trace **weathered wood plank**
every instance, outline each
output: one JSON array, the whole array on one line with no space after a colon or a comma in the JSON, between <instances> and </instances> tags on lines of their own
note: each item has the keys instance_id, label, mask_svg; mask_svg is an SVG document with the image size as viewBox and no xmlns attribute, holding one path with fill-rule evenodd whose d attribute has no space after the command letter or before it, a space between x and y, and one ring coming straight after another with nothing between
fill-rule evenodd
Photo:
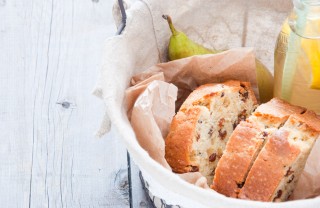
<instances>
[{"instance_id":1,"label":"weathered wood plank","mask_svg":"<svg viewBox=\"0 0 320 208\"><path fill-rule=\"evenodd\" d=\"M112 1L87 0L77 1L50 0L46 1L37 0L29 1L11 0L13 1L0 0L0 145L0 204L4 207L51 207L81 206L86 207L102 206L107 207L129 207L127 159L126 150L117 140L117 136L113 131L103 139L95 139L93 135L104 113L104 105L90 94L97 78L104 39L115 34L115 30L111 16ZM226 45L231 47L243 45L257 47L258 57L271 68L272 54L265 54L265 47L273 47L268 33L274 19L286 17L286 11L281 7L279 11L280 16L268 16L270 4L265 1L261 1L253 6L249 6L247 19L238 19L235 36L242 33L247 35L235 40ZM142 190L137 167L132 165L130 173L131 181L132 207L149 206ZM253 32L257 25L262 25L266 32L265 37L258 36ZM222 20L214 18L215 22L212 34L220 28L226 28ZM213 38L214 46L225 46L225 39L220 42ZM245 23L248 30L238 31ZM229 5L237 11L240 5ZM263 40L269 40L268 44Z\"/></svg>"},{"instance_id":2,"label":"weathered wood plank","mask_svg":"<svg viewBox=\"0 0 320 208\"><path fill-rule=\"evenodd\" d=\"M138 167L130 157L130 162L131 188L132 196L131 200L131 204L133 208L149 208L154 207L151 203L144 191L142 185L139 174L139 169Z\"/></svg>"},{"instance_id":3,"label":"weathered wood plank","mask_svg":"<svg viewBox=\"0 0 320 208\"><path fill-rule=\"evenodd\" d=\"M91 96L91 91L96 81L100 66L103 42L106 37L114 35L116 29L113 25L111 14L112 1L83 0L79 1L47 0L21 1L17 0L9 1L0 0L0 134L1 141L0 150L0 203L2 207L94 207L98 206L109 207L129 207L128 190L128 179L126 150L119 142L115 133L111 132L103 139L94 139L94 132L98 127L104 113L104 107L101 101Z\"/></svg>"}]
</instances>

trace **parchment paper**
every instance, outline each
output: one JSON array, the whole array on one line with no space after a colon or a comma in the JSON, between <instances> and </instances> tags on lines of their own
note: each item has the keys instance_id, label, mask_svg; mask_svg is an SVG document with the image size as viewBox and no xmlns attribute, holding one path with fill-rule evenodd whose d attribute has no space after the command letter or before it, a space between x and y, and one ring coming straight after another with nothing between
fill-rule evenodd
<instances>
[{"instance_id":1,"label":"parchment paper","mask_svg":"<svg viewBox=\"0 0 320 208\"><path fill-rule=\"evenodd\" d=\"M165 145L164 141L168 133L171 121L177 109L192 90L193 91L197 86L208 83L217 83L226 81L232 79L250 82L258 99L259 97L255 69L255 57L252 48L237 48L213 55L196 56L165 63L158 64L141 73L134 76L131 81L131 86L126 90L125 95L128 116L135 132L139 143L149 154L152 158L166 168L172 170L164 158L165 150ZM304 171L299 180L291 199L300 199L314 197L320 195L320 165L319 161L320 151L320 142L318 141L313 149L307 162ZM207 189L209 189L205 178L199 172L193 173L177 174L183 179L197 186Z\"/></svg>"},{"instance_id":2,"label":"parchment paper","mask_svg":"<svg viewBox=\"0 0 320 208\"><path fill-rule=\"evenodd\" d=\"M258 86L257 86L255 66L255 57L252 48L238 48L212 55L213 54L199 56L195 56L178 60L158 64L139 74L133 76L130 84L134 86L126 90L127 109L130 111L132 104L139 94L146 86L149 83L153 80L159 79L173 84L178 87L178 96L176 106L177 109L189 94L198 86L208 83L218 83L233 79L238 80L247 81L251 83L257 99L259 99Z\"/></svg>"}]
</instances>

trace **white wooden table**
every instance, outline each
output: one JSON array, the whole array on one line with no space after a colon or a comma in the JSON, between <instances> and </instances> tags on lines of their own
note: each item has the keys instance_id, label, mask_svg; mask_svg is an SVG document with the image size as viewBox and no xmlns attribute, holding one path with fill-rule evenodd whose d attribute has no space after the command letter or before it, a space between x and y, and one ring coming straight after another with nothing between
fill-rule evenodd
<instances>
[{"instance_id":1,"label":"white wooden table","mask_svg":"<svg viewBox=\"0 0 320 208\"><path fill-rule=\"evenodd\" d=\"M103 103L90 94L98 77L102 54L103 42L106 38L114 35L116 31L111 14L113 1L107 0L34 0L30 1L20 0L0 0L0 162L0 207L150 207L142 189L136 166L128 159L126 150L119 141L116 134L112 132L100 139L95 138L94 133L98 128L104 113Z\"/></svg>"},{"instance_id":2,"label":"white wooden table","mask_svg":"<svg viewBox=\"0 0 320 208\"><path fill-rule=\"evenodd\" d=\"M103 117L105 107L102 102L91 94L97 79L101 65L103 43L106 38L115 35L116 31L111 14L112 0L0 0L0 207L113 207L118 208L135 207L152 207L144 194L139 177L139 171L129 158L127 152L114 131L100 139L94 137ZM239 31L238 45L256 47L258 56L270 69L272 65L272 55L266 51L273 51L275 35L269 29L280 30L280 24L274 28L274 21L281 22L287 15L291 0L262 0L253 5L247 5L251 12L245 12L243 20L243 33ZM272 19L264 18L269 11L275 13ZM262 38L254 32L257 27L263 32ZM247 27L253 32L247 34Z\"/></svg>"}]
</instances>

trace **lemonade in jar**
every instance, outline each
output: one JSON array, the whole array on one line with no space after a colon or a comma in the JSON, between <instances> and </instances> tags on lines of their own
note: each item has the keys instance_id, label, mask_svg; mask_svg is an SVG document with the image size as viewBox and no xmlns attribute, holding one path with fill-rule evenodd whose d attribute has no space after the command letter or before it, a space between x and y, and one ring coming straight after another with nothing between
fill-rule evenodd
<instances>
[{"instance_id":1,"label":"lemonade in jar","mask_svg":"<svg viewBox=\"0 0 320 208\"><path fill-rule=\"evenodd\" d=\"M283 25L276 44L274 62L275 66L274 77L274 96L284 99L293 104L305 107L316 112L318 114L320 114L320 0L294 0L294 9Z\"/></svg>"}]
</instances>

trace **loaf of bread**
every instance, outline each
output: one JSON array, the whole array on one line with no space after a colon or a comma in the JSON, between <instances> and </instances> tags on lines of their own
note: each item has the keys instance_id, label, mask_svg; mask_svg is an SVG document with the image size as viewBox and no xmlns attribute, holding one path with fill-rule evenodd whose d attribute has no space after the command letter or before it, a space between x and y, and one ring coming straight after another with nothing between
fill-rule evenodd
<instances>
[{"instance_id":1,"label":"loaf of bread","mask_svg":"<svg viewBox=\"0 0 320 208\"><path fill-rule=\"evenodd\" d=\"M240 121L246 119L253 111L257 104L256 99L249 83L237 81L230 81L220 84L207 84L199 87L190 94L173 119L170 127L170 131L165 141L165 157L174 172L178 173L193 172L199 172L207 178L209 185L212 182L216 166L219 160L222 156L223 152L231 134Z\"/></svg>"},{"instance_id":2,"label":"loaf of bread","mask_svg":"<svg viewBox=\"0 0 320 208\"><path fill-rule=\"evenodd\" d=\"M303 113L305 109L297 106L293 106L279 99L274 98L270 102L260 105L255 111L247 120L240 123L234 131L229 140L225 151L217 166L212 188L221 193L227 196L237 198L240 191L245 182L245 180L253 163L267 140L268 136L274 133L281 126L286 122L290 115Z\"/></svg>"},{"instance_id":3,"label":"loaf of bread","mask_svg":"<svg viewBox=\"0 0 320 208\"><path fill-rule=\"evenodd\" d=\"M274 98L269 102L259 106L256 110L247 120L240 123L231 136L228 143L225 151L217 166L212 186L213 189L227 196L238 198L263 201L283 201L287 199L292 192L297 181L305 165L308 156L320 132L320 118L313 112L307 111L303 108L291 105L279 99Z\"/></svg>"},{"instance_id":4,"label":"loaf of bread","mask_svg":"<svg viewBox=\"0 0 320 208\"><path fill-rule=\"evenodd\" d=\"M313 112L307 111L306 113L300 114L295 114L291 115L284 125L284 126L272 134L269 138L254 162L249 172L244 185L239 194L239 198L263 201L285 201L290 196L294 189L295 185L303 170L311 150L316 140L319 136L320 128L320 117Z\"/></svg>"}]
</instances>

